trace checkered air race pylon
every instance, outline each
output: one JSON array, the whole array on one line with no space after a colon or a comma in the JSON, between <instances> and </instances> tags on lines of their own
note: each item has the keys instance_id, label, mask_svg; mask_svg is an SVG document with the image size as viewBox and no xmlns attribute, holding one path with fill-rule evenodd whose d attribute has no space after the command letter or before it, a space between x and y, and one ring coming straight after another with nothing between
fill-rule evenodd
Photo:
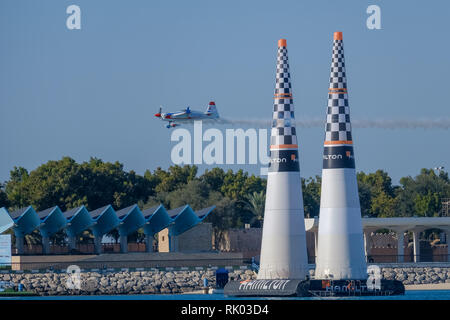
<instances>
[{"instance_id":1,"label":"checkered air race pylon","mask_svg":"<svg viewBox=\"0 0 450 320\"><path fill-rule=\"evenodd\" d=\"M294 118L294 109L287 51L286 40L282 39L278 41L278 49L276 79L276 85L274 97L274 105L270 152L271 156L268 173L260 264L258 279L305 279L308 271L307 265L306 242L303 204L296 132L293 122Z\"/></svg>"},{"instance_id":2,"label":"checkered air race pylon","mask_svg":"<svg viewBox=\"0 0 450 320\"><path fill-rule=\"evenodd\" d=\"M276 81L276 86L274 96L274 108L272 129L271 136L271 149L293 149L296 153L298 148L295 129L292 125L294 120L294 110L291 85L290 80L289 64L288 60L287 49L285 40L280 40L279 43L277 60ZM297 171L299 170L297 165Z\"/></svg>"},{"instance_id":3,"label":"checkered air race pylon","mask_svg":"<svg viewBox=\"0 0 450 320\"><path fill-rule=\"evenodd\" d=\"M355 168L355 163L349 111L347 87L342 32L335 32L334 36L330 83L328 98L327 116L325 134L322 177L321 202L319 220L318 243L315 277L317 279L367 279L367 269L364 252L361 214Z\"/></svg>"},{"instance_id":4,"label":"checkered air race pylon","mask_svg":"<svg viewBox=\"0 0 450 320\"><path fill-rule=\"evenodd\" d=\"M325 142L326 145L339 144L343 144L352 145L351 129L348 102L344 54L342 34L337 32L335 36L333 48L332 60L330 78L330 84L328 98L327 118Z\"/></svg>"}]
</instances>

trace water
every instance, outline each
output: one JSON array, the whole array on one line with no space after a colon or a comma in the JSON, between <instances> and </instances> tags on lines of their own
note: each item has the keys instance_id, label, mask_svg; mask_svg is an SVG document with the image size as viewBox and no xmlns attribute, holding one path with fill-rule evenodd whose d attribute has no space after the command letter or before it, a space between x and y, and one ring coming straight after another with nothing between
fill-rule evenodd
<instances>
[{"instance_id":1,"label":"water","mask_svg":"<svg viewBox=\"0 0 450 320\"><path fill-rule=\"evenodd\" d=\"M254 297L244 298L226 297L221 294L213 294L209 295L201 294L186 294L164 295L122 295L70 296L48 296L26 297L0 297L0 301L9 300L450 300L450 290L408 290L405 295L393 296L385 296L345 297L321 297L293 298L265 297Z\"/></svg>"}]
</instances>

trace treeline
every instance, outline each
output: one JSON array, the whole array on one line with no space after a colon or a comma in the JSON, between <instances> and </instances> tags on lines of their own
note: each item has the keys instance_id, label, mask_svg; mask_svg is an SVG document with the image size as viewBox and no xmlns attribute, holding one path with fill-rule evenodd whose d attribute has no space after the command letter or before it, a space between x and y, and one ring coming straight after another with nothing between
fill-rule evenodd
<instances>
[{"instance_id":1,"label":"treeline","mask_svg":"<svg viewBox=\"0 0 450 320\"><path fill-rule=\"evenodd\" d=\"M362 217L409 217L413 216L422 217L427 217L440 216L442 213L442 203L443 199L450 198L450 186L448 172L440 171L438 176L434 170L422 168L418 175L414 177L408 176L400 179L400 185L393 185L392 180L386 171L378 170L374 173L357 172L357 179L361 210ZM321 178L317 176L314 178L310 178L303 182L303 187L305 207L305 215L314 216L318 216L320 207L320 188Z\"/></svg>"},{"instance_id":2,"label":"treeline","mask_svg":"<svg viewBox=\"0 0 450 320\"><path fill-rule=\"evenodd\" d=\"M33 204L35 210L41 210L57 205L64 211L82 205L92 210L111 203L115 209L120 209L136 203L142 208L147 208L158 203L163 203L166 208L170 209L189 204L196 210L215 204L218 208L207 218L217 232L234 227L243 227L247 222L255 227L261 226L264 212L266 179L239 170L235 172L218 168L214 168L199 175L197 166L172 166L167 170L158 168L152 172L148 170L142 176L133 171L126 172L120 162L110 163L93 157L88 162L79 163L68 157L55 161L50 161L29 172L23 167L15 167L10 173L10 179L0 186L0 207L4 206L12 210ZM357 176L362 215L370 217L439 216L442 208L442 199L450 197L450 186L448 173L441 170L438 175L431 169L423 169L417 176L400 178L400 185L393 185L390 177L385 171L379 170L374 173L359 172ZM320 176L302 179L305 216L311 217L319 215L321 181Z\"/></svg>"}]
</instances>

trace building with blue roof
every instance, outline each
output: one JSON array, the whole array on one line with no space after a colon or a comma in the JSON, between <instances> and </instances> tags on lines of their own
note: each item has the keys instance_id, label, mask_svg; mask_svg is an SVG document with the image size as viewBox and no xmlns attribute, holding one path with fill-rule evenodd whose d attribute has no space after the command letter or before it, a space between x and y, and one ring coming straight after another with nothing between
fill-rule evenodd
<instances>
[{"instance_id":1,"label":"building with blue roof","mask_svg":"<svg viewBox=\"0 0 450 320\"><path fill-rule=\"evenodd\" d=\"M67 223L67 220L58 206L57 206L38 212L37 214L40 220L39 230L42 236L42 246L44 254L50 254L50 237L65 227Z\"/></svg>"},{"instance_id":2,"label":"building with blue roof","mask_svg":"<svg viewBox=\"0 0 450 320\"><path fill-rule=\"evenodd\" d=\"M128 236L136 231L140 228L145 224L145 219L139 207L136 204L120 210L116 214L120 221L118 229L120 238L121 253L125 253L128 252Z\"/></svg>"},{"instance_id":3,"label":"building with blue roof","mask_svg":"<svg viewBox=\"0 0 450 320\"><path fill-rule=\"evenodd\" d=\"M1 209L0 207L0 234L14 226L14 220L10 217L9 213L6 208L2 207Z\"/></svg>"},{"instance_id":4,"label":"building with blue roof","mask_svg":"<svg viewBox=\"0 0 450 320\"><path fill-rule=\"evenodd\" d=\"M170 217L167 211L162 204L146 209L142 211L145 220L145 224L143 228L145 236L146 244L146 251L151 253L153 246L154 235L166 228L171 224L173 220Z\"/></svg>"},{"instance_id":5,"label":"building with blue roof","mask_svg":"<svg viewBox=\"0 0 450 320\"><path fill-rule=\"evenodd\" d=\"M93 219L84 205L71 209L63 213L64 216L67 220L66 233L68 237L69 249L74 251L76 248L76 237L86 230L88 230L94 223Z\"/></svg>"},{"instance_id":6,"label":"building with blue roof","mask_svg":"<svg viewBox=\"0 0 450 320\"><path fill-rule=\"evenodd\" d=\"M216 207L215 205L196 211L195 213L202 222Z\"/></svg>"},{"instance_id":7,"label":"building with blue roof","mask_svg":"<svg viewBox=\"0 0 450 320\"><path fill-rule=\"evenodd\" d=\"M95 253L100 254L102 250L101 241L104 235L119 226L120 221L111 205L108 205L92 211L91 210L90 214L94 222L91 228L94 236Z\"/></svg>"},{"instance_id":8,"label":"building with blue roof","mask_svg":"<svg viewBox=\"0 0 450 320\"><path fill-rule=\"evenodd\" d=\"M33 207L29 206L21 208L10 213L5 209L8 213L13 221L13 229L16 239L16 247L18 254L23 254L24 246L24 239L25 235L32 233L36 228L38 228L41 222L39 217Z\"/></svg>"},{"instance_id":9,"label":"building with blue roof","mask_svg":"<svg viewBox=\"0 0 450 320\"><path fill-rule=\"evenodd\" d=\"M38 229L42 237L43 254L50 254L50 238L63 229L67 235L70 252L76 249L76 238L86 230L91 230L94 237L95 253L100 254L102 250L102 239L104 235L116 229L120 237L120 251L125 254L128 250L128 236L141 228L144 230L147 252L152 252L154 236L168 227L171 240L171 251L178 251L177 240L179 235L199 224L216 206L209 207L196 212L188 205L167 211L162 204L141 211L137 204L115 211L110 204L89 212L85 206L81 206L62 212L58 206L53 207L37 212L30 206L22 208L11 213L5 208L0 208L0 234L12 227L16 238L16 247L19 255L23 254L24 236Z\"/></svg>"},{"instance_id":10,"label":"building with blue roof","mask_svg":"<svg viewBox=\"0 0 450 320\"><path fill-rule=\"evenodd\" d=\"M209 213L216 207L214 206L205 208L196 213L189 205L185 205L169 211L168 213L173 221L168 227L169 247L169 251L178 251L178 236L183 233L197 225L206 218Z\"/></svg>"}]
</instances>

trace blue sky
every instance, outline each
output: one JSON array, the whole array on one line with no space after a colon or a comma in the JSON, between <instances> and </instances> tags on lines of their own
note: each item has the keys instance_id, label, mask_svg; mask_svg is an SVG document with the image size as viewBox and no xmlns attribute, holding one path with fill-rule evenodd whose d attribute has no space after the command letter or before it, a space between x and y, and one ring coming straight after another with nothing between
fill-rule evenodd
<instances>
[{"instance_id":1,"label":"blue sky","mask_svg":"<svg viewBox=\"0 0 450 320\"><path fill-rule=\"evenodd\" d=\"M170 166L170 152L175 143L170 141L170 130L152 116L162 104L166 110L178 110L188 105L195 109L204 110L210 100L215 100L222 117L271 119L275 75L277 39L287 38L297 120L303 117L325 118L333 31L343 31L351 115L352 119L437 119L450 117L448 100L450 65L448 33L449 1L440 1L264 1L63 1L1 0L0 6L0 181L7 180L13 166L22 166L30 170L49 160L57 160L67 155L81 162L95 156L107 161L121 161L127 169L142 173L147 169ZM403 129L353 128L357 170L372 172L378 169L386 170L397 183L401 176L418 174L422 167L450 166L449 130L443 129ZM322 128L298 129L302 175L307 177L321 173L324 132ZM81 7L81 30L68 30L66 9L71 3ZM368 30L366 9L371 3L381 7L381 30ZM253 173L259 173L260 166L232 165L224 168L243 168ZM209 166L201 165L201 171Z\"/></svg>"}]
</instances>

